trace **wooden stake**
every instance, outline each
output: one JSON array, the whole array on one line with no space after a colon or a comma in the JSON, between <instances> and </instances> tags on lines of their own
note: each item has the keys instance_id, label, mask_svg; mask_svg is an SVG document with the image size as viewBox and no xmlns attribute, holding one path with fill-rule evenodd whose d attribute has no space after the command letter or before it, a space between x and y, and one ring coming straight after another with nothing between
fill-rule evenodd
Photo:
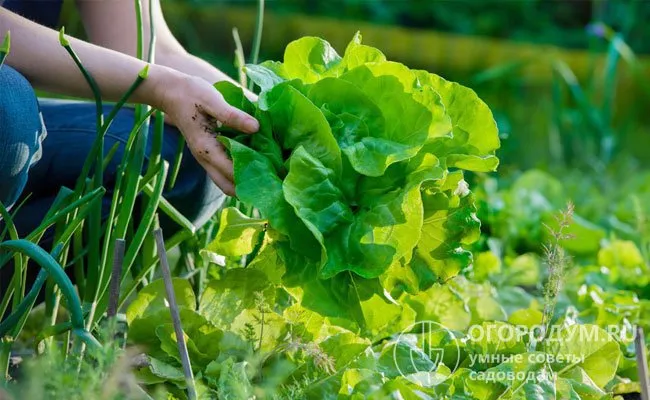
<instances>
[{"instance_id":1,"label":"wooden stake","mask_svg":"<svg viewBox=\"0 0 650 400\"><path fill-rule=\"evenodd\" d=\"M637 326L635 341L635 349L639 380L641 391L641 400L650 400L650 384L648 370L648 362L646 353L644 333L642 327Z\"/></svg>"},{"instance_id":2,"label":"wooden stake","mask_svg":"<svg viewBox=\"0 0 650 400\"><path fill-rule=\"evenodd\" d=\"M196 400L197 397L194 378L186 343L184 337L180 318L180 314L176 299L165 247L162 230L159 228L154 231L155 240L165 287L167 299L177 340L180 357L188 388L188 398L191 400Z\"/></svg>"},{"instance_id":3,"label":"wooden stake","mask_svg":"<svg viewBox=\"0 0 650 400\"><path fill-rule=\"evenodd\" d=\"M116 239L114 249L113 263L112 267L110 284L109 289L109 300L107 312L108 318L113 318L117 314L118 302L119 302L120 286L125 250L125 239Z\"/></svg>"}]
</instances>

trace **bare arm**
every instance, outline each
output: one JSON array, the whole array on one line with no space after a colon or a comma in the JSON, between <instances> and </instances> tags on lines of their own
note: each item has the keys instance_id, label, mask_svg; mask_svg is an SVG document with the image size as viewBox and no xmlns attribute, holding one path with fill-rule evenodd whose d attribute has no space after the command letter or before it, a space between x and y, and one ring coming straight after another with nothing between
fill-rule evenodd
<instances>
[{"instance_id":1,"label":"bare arm","mask_svg":"<svg viewBox=\"0 0 650 400\"><path fill-rule=\"evenodd\" d=\"M130 38L136 37L136 17L134 4L132 0L91 1L83 0L77 0L84 24L90 40L96 44L131 55L136 55L136 42ZM170 30L164 18L160 4L160 0L152 0L153 10L152 15L156 33L156 63L172 68L190 75L200 77L211 83L226 80L235 83L231 78L205 61L187 52L174 36ZM148 51L150 35L149 0L142 0L142 17L144 37L144 51ZM255 95L249 92L249 97L255 97Z\"/></svg>"},{"instance_id":2,"label":"bare arm","mask_svg":"<svg viewBox=\"0 0 650 400\"><path fill-rule=\"evenodd\" d=\"M228 194L234 194L232 165L223 149L210 133L217 120L246 132L255 132L259 124L251 117L226 103L221 95L205 81L163 66L151 65L148 77L132 96L131 101L151 105L169 114L185 137L189 148L214 181ZM6 62L27 77L34 86L57 93L88 98L91 92L82 75L58 40L58 32L32 22L0 7L0 32L12 31L11 51ZM84 65L99 85L103 99L116 100L128 89L146 63L124 54L75 39L69 38L72 47L76 52Z\"/></svg>"},{"instance_id":3,"label":"bare arm","mask_svg":"<svg viewBox=\"0 0 650 400\"><path fill-rule=\"evenodd\" d=\"M89 86L67 52L59 43L57 32L32 22L0 7L0 32L12 31L11 51L8 56L6 62L26 76L35 87L57 93L87 98L92 96ZM69 37L72 48L76 51L85 67L89 70L100 87L103 97L107 100L116 100L126 91L137 76L138 72L145 67L146 63L120 53L106 49ZM180 75L164 66L150 70L150 77L135 94L131 101L149 104L159 107L163 94L160 87L154 82L164 79L176 79Z\"/></svg>"}]
</instances>

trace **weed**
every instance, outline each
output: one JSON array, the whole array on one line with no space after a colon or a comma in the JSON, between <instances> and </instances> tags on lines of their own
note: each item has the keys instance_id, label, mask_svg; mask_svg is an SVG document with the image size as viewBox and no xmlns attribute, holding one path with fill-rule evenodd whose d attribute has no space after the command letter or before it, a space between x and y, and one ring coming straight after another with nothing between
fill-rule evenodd
<instances>
[{"instance_id":1,"label":"weed","mask_svg":"<svg viewBox=\"0 0 650 400\"><path fill-rule=\"evenodd\" d=\"M575 209L573 203L569 202L565 210L555 217L558 225L555 229L545 224L546 229L550 232L552 238L549 243L544 245L544 249L545 259L548 270L548 279L544 287L544 304L542 324L545 335L548 333L550 324L553 319L559 294L561 290L567 266L571 260L561 244L562 241L574 238L565 232L572 222Z\"/></svg>"}]
</instances>

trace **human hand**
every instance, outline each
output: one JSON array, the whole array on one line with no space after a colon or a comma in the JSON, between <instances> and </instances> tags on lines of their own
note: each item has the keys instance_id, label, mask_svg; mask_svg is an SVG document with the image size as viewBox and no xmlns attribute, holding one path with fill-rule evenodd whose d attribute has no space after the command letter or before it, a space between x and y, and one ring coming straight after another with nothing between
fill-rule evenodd
<instances>
[{"instance_id":1,"label":"human hand","mask_svg":"<svg viewBox=\"0 0 650 400\"><path fill-rule=\"evenodd\" d=\"M160 109L165 112L182 133L191 152L207 172L210 177L227 195L234 196L235 191L232 161L228 157L222 144L215 139L215 128L222 124L242 132L253 133L259 129L259 124L254 118L240 110L229 105L218 91L205 80L187 75L180 75L165 82L161 97Z\"/></svg>"}]
</instances>

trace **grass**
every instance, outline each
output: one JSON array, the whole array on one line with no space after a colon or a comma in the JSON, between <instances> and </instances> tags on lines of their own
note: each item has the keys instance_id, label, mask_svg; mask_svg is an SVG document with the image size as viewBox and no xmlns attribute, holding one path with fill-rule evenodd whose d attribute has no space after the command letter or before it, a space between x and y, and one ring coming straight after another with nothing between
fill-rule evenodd
<instances>
[{"instance_id":1,"label":"grass","mask_svg":"<svg viewBox=\"0 0 650 400\"><path fill-rule=\"evenodd\" d=\"M152 399L138 385L130 371L138 359L136 355L123 350L112 338L113 329L107 326L100 330L100 338L104 344L87 350L86 354L66 354L61 347L52 348L40 357L20 359L19 383L7 387L8 391L4 392L8 399L19 399L23 398L36 399L57 398L76 399L93 398L110 400L125 399ZM4 398L2 389L0 386L0 398Z\"/></svg>"}]
</instances>

